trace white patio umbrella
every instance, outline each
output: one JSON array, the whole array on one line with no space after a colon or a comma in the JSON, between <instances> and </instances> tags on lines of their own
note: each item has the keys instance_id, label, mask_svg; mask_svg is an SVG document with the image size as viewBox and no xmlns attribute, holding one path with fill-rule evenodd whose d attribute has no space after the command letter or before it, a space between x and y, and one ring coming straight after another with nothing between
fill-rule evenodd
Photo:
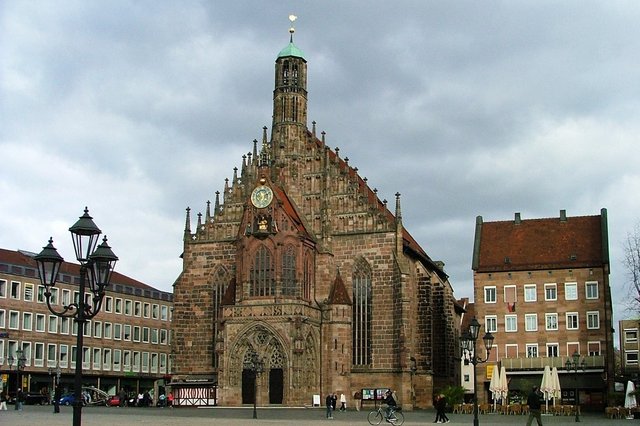
<instances>
[{"instance_id":1,"label":"white patio umbrella","mask_svg":"<svg viewBox=\"0 0 640 426\"><path fill-rule=\"evenodd\" d=\"M553 367L552 371L551 372L552 384L551 389L552 387L551 395L553 398L553 405L555 406L556 402L556 398L560 398L561 394L561 388L557 367Z\"/></svg>"},{"instance_id":2,"label":"white patio umbrella","mask_svg":"<svg viewBox=\"0 0 640 426\"><path fill-rule=\"evenodd\" d=\"M498 389L504 405L508 394L508 384L506 370L505 366L501 366L500 376L500 380Z\"/></svg>"},{"instance_id":3,"label":"white patio umbrella","mask_svg":"<svg viewBox=\"0 0 640 426\"><path fill-rule=\"evenodd\" d=\"M624 407L627 409L627 415L630 416L630 410L636 407L637 407L636 397L635 394L631 395L630 393L634 392L635 390L635 386L633 382L632 381L628 381L627 385L625 401Z\"/></svg>"},{"instance_id":4,"label":"white patio umbrella","mask_svg":"<svg viewBox=\"0 0 640 426\"><path fill-rule=\"evenodd\" d=\"M495 413L496 407L496 402L500 395L500 391L499 387L500 381L500 377L499 370L496 364L493 368L492 377L490 382L489 389L492 393L493 401L493 410Z\"/></svg>"},{"instance_id":5,"label":"white patio umbrella","mask_svg":"<svg viewBox=\"0 0 640 426\"><path fill-rule=\"evenodd\" d=\"M540 390L544 395L546 409L545 412L548 412L548 401L550 398L550 394L552 390L552 375L550 367L546 365L543 372L542 379L540 387Z\"/></svg>"}]
</instances>

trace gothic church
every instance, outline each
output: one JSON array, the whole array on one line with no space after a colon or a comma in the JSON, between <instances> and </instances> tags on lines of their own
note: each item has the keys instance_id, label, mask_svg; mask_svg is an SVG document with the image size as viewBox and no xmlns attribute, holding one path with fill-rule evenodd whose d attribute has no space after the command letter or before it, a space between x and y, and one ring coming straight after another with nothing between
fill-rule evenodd
<instances>
[{"instance_id":1,"label":"gothic church","mask_svg":"<svg viewBox=\"0 0 640 426\"><path fill-rule=\"evenodd\" d=\"M183 271L174 284L174 307L172 323L172 387L177 405L203 405L240 406L244 404L300 406L323 400L328 392L344 393L352 404L354 393L370 389L393 388L405 409L431 407L433 393L448 384L460 384L457 322L461 313L442 263L433 261L403 226L399 193L395 195L394 213L340 153L326 146L324 131L318 138L315 122L307 128L307 62L302 51L293 43L293 28L290 42L278 55L275 62L275 81L271 135L264 126L260 144L256 139L231 180L225 182L222 198L217 191L213 207L207 201L205 214L198 214L195 228L188 208L184 232Z\"/></svg>"}]
</instances>

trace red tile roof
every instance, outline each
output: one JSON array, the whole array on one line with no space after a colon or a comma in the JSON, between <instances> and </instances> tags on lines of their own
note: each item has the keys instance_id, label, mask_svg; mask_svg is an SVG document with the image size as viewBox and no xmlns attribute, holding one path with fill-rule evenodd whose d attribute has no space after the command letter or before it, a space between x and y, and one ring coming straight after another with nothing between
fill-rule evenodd
<instances>
[{"instance_id":1,"label":"red tile roof","mask_svg":"<svg viewBox=\"0 0 640 426\"><path fill-rule=\"evenodd\" d=\"M538 269L571 268L601 266L608 263L608 247L603 246L603 233L604 235L604 245L607 245L606 224L602 225L602 216L581 216L583 217L551 218L514 221L486 222L480 223L479 246L478 252L474 254L474 270L481 272Z\"/></svg>"},{"instance_id":2,"label":"red tile roof","mask_svg":"<svg viewBox=\"0 0 640 426\"><path fill-rule=\"evenodd\" d=\"M24 268L23 276L32 276L39 281L36 262L31 255L35 255L34 253L30 253L23 251L13 251L0 248L0 272L13 273L9 270L3 270L10 266L16 266ZM116 284L127 286L144 290L160 291L146 284L114 271L111 280L111 287ZM64 261L60 269L60 274L65 274L76 277L80 275L80 265Z\"/></svg>"}]
</instances>

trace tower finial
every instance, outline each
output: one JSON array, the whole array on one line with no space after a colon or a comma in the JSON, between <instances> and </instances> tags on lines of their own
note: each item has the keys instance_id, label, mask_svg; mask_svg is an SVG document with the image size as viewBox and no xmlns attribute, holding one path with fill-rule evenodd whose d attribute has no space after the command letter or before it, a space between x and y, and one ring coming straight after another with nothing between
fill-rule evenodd
<instances>
[{"instance_id":1,"label":"tower finial","mask_svg":"<svg viewBox=\"0 0 640 426\"><path fill-rule=\"evenodd\" d=\"M288 16L291 23L291 26L289 30L290 34L290 42L293 43L293 35L295 31L295 29L293 25L294 22L297 18L297 16L292 14Z\"/></svg>"}]
</instances>

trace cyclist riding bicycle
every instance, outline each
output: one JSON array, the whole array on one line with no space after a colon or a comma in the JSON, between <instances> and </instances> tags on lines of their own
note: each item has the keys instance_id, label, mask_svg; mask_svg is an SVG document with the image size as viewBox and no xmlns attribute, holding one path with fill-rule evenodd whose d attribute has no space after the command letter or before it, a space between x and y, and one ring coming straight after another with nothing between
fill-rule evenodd
<instances>
[{"instance_id":1,"label":"cyclist riding bicycle","mask_svg":"<svg viewBox=\"0 0 640 426\"><path fill-rule=\"evenodd\" d=\"M393 392L390 388L385 394L385 399L382 401L387 405L386 412L386 416L385 420L388 421L393 415L396 409L397 405L397 404L393 396Z\"/></svg>"}]
</instances>

